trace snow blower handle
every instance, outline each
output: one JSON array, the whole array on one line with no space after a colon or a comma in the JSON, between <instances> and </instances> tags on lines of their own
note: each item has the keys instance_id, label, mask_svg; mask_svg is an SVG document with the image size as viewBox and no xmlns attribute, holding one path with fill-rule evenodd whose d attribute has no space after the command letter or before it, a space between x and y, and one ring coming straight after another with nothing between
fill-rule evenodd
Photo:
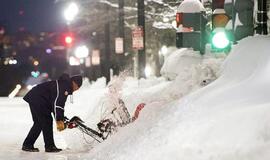
<instances>
[{"instance_id":1,"label":"snow blower handle","mask_svg":"<svg viewBox=\"0 0 270 160\"><path fill-rule=\"evenodd\" d=\"M73 117L70 119L69 119L66 117L64 117L64 121L65 127L71 129L79 127L78 126L77 122L83 122L79 117L75 116Z\"/></svg>"}]
</instances>

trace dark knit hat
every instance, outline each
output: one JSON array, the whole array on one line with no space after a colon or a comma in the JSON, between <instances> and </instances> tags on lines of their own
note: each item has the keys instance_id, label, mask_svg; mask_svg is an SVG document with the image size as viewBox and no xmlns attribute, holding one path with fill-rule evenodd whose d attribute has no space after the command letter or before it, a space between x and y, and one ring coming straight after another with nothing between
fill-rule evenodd
<instances>
[{"instance_id":1,"label":"dark knit hat","mask_svg":"<svg viewBox=\"0 0 270 160\"><path fill-rule=\"evenodd\" d=\"M79 86L77 87L81 87L82 83L82 76L78 75L74 75L76 76L73 76L70 78L72 82L73 81Z\"/></svg>"}]
</instances>

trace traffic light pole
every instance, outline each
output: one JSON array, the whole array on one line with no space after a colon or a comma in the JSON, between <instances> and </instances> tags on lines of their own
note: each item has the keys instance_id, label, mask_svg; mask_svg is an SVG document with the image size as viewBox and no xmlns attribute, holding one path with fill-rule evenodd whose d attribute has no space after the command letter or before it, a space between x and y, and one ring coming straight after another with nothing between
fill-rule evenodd
<instances>
[{"instance_id":1,"label":"traffic light pole","mask_svg":"<svg viewBox=\"0 0 270 160\"><path fill-rule=\"evenodd\" d=\"M143 47L144 45L143 49L138 50L139 72L139 78L145 78L145 71L144 73L146 63L145 46L145 15L144 10L145 12L144 0L137 0L138 10L138 26L141 26L143 30Z\"/></svg>"},{"instance_id":2,"label":"traffic light pole","mask_svg":"<svg viewBox=\"0 0 270 160\"><path fill-rule=\"evenodd\" d=\"M258 4L257 19L257 25L258 25L257 29L257 33L260 34L267 35L267 1L265 0L258 0Z\"/></svg>"},{"instance_id":3,"label":"traffic light pole","mask_svg":"<svg viewBox=\"0 0 270 160\"><path fill-rule=\"evenodd\" d=\"M124 0L120 0L118 1L119 7L119 36L123 38L124 36Z\"/></svg>"},{"instance_id":4,"label":"traffic light pole","mask_svg":"<svg viewBox=\"0 0 270 160\"><path fill-rule=\"evenodd\" d=\"M234 8L235 4L235 0L232 0L232 13L231 11L232 19L232 30L235 31L235 19L236 19L234 15L235 15L235 6ZM235 40L235 39L234 38L234 40Z\"/></svg>"}]
</instances>

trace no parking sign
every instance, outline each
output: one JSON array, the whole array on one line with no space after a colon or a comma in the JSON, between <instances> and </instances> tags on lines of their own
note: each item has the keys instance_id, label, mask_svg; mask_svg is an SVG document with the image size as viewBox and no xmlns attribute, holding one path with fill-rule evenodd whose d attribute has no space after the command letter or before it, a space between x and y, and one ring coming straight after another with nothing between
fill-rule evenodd
<instances>
[{"instance_id":1,"label":"no parking sign","mask_svg":"<svg viewBox=\"0 0 270 160\"><path fill-rule=\"evenodd\" d=\"M144 39L143 35L144 37L143 27L139 26L137 26L137 27L133 29L132 34L132 45L133 49L138 50L140 50L144 48L144 41L143 37Z\"/></svg>"}]
</instances>

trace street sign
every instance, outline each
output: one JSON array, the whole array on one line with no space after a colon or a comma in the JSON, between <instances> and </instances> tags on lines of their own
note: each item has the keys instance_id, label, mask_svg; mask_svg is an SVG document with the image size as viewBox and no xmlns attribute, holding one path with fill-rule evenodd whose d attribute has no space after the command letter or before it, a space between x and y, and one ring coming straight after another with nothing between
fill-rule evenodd
<instances>
[{"instance_id":1,"label":"street sign","mask_svg":"<svg viewBox=\"0 0 270 160\"><path fill-rule=\"evenodd\" d=\"M132 46L134 50L139 50L144 49L144 42L143 37L144 39L143 35L144 35L143 31L143 27L139 26L137 26L134 30L133 28L132 35Z\"/></svg>"},{"instance_id":2,"label":"street sign","mask_svg":"<svg viewBox=\"0 0 270 160\"><path fill-rule=\"evenodd\" d=\"M80 59L73 56L70 56L69 59L69 65L72 66L79 66L80 64Z\"/></svg>"},{"instance_id":3,"label":"street sign","mask_svg":"<svg viewBox=\"0 0 270 160\"><path fill-rule=\"evenodd\" d=\"M85 61L85 66L87 67L91 67L91 57L90 56L86 58Z\"/></svg>"},{"instance_id":4,"label":"street sign","mask_svg":"<svg viewBox=\"0 0 270 160\"><path fill-rule=\"evenodd\" d=\"M99 65L100 63L100 51L96 49L92 51L92 65Z\"/></svg>"},{"instance_id":5,"label":"street sign","mask_svg":"<svg viewBox=\"0 0 270 160\"><path fill-rule=\"evenodd\" d=\"M115 53L118 54L123 54L124 50L124 46L123 39L122 37L116 37L115 40Z\"/></svg>"}]
</instances>

